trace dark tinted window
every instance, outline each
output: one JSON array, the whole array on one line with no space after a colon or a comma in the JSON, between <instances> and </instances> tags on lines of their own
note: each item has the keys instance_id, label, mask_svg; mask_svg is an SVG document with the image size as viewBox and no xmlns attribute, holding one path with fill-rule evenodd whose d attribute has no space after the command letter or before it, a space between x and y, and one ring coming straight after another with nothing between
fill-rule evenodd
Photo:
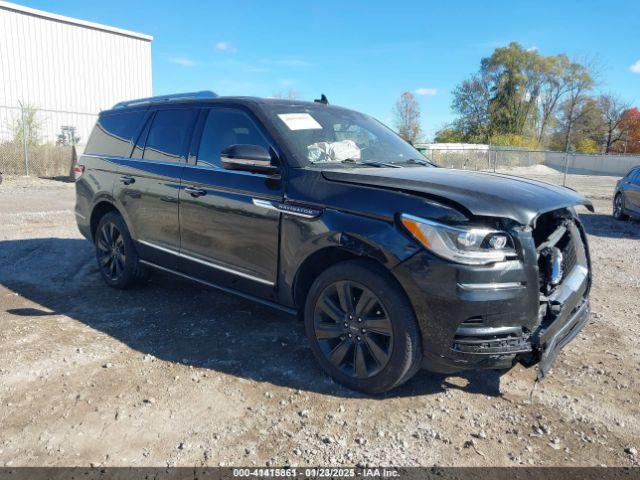
<instances>
[{"instance_id":1,"label":"dark tinted window","mask_svg":"<svg viewBox=\"0 0 640 480\"><path fill-rule=\"evenodd\" d=\"M131 156L131 158L142 158L144 151L145 146L149 132L153 117L153 114L149 114L149 116L146 120L144 127L138 137L135 143Z\"/></svg>"},{"instance_id":2,"label":"dark tinted window","mask_svg":"<svg viewBox=\"0 0 640 480\"><path fill-rule=\"evenodd\" d=\"M345 161L354 160L402 163L411 163L417 160L422 162L426 158L411 145L394 132L373 118L357 112L335 107L317 104L308 104L302 105L270 103L265 102L259 106L270 118L273 125L279 132L283 141L288 145L294 156L302 165L309 164L341 163Z\"/></svg>"},{"instance_id":3,"label":"dark tinted window","mask_svg":"<svg viewBox=\"0 0 640 480\"><path fill-rule=\"evenodd\" d=\"M228 109L211 109L207 116L202 135L198 154L197 163L203 165L221 166L220 152L231 145L242 144L260 145L269 150L269 144L256 125L248 115L240 111Z\"/></svg>"},{"instance_id":4,"label":"dark tinted window","mask_svg":"<svg viewBox=\"0 0 640 480\"><path fill-rule=\"evenodd\" d=\"M189 134L196 114L195 110L164 110L156 113L147 138L143 156L144 160L154 160L168 162L180 162L184 155Z\"/></svg>"},{"instance_id":5,"label":"dark tinted window","mask_svg":"<svg viewBox=\"0 0 640 480\"><path fill-rule=\"evenodd\" d=\"M129 157L133 144L138 133L146 112L138 111L136 112L130 112L110 114L100 116L89 139L85 153L90 154L125 157Z\"/></svg>"},{"instance_id":6,"label":"dark tinted window","mask_svg":"<svg viewBox=\"0 0 640 480\"><path fill-rule=\"evenodd\" d=\"M629 175L629 181L635 184L640 184L640 169L634 169Z\"/></svg>"}]
</instances>

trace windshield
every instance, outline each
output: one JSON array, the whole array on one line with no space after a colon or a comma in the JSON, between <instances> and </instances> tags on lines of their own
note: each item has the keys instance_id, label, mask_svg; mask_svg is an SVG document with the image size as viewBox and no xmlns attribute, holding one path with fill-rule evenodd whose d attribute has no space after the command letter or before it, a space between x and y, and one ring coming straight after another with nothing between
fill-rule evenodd
<instances>
[{"instance_id":1,"label":"windshield","mask_svg":"<svg viewBox=\"0 0 640 480\"><path fill-rule=\"evenodd\" d=\"M423 155L391 130L373 118L360 113L339 108L334 108L323 105L314 106L304 105L267 105L265 109L276 127L302 165L351 163L356 164L379 164L424 163L428 162Z\"/></svg>"}]
</instances>

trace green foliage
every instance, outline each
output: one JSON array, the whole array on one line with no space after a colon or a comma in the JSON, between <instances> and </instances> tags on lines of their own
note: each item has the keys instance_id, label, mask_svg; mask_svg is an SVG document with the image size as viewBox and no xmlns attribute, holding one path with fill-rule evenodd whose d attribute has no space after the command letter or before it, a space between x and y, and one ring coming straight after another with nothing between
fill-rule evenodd
<instances>
[{"instance_id":1,"label":"green foliage","mask_svg":"<svg viewBox=\"0 0 640 480\"><path fill-rule=\"evenodd\" d=\"M597 101L593 97L582 96L576 99L569 98L563 102L559 109L558 116L558 123L557 132L550 142L553 148L561 151L574 149L578 151L578 144L586 145L593 141L597 146L604 142L607 131L604 119L604 113Z\"/></svg>"},{"instance_id":2,"label":"green foliage","mask_svg":"<svg viewBox=\"0 0 640 480\"><path fill-rule=\"evenodd\" d=\"M23 111L21 114L10 126L14 142L21 144L26 133L27 144L31 146L41 144L41 130L42 126L37 117L37 108L28 105L23 107Z\"/></svg>"},{"instance_id":3,"label":"green foliage","mask_svg":"<svg viewBox=\"0 0 640 480\"><path fill-rule=\"evenodd\" d=\"M453 90L453 96L452 109L460 115L456 122L455 129L461 132L465 141L470 141L471 138L480 139L481 142L486 140L490 134L491 122L489 111L491 96L489 89L489 84L486 78L480 75L476 75L464 81Z\"/></svg>"},{"instance_id":4,"label":"green foliage","mask_svg":"<svg viewBox=\"0 0 640 480\"><path fill-rule=\"evenodd\" d=\"M575 107L593 86L593 81L588 68L578 63L570 61L566 55L545 56L532 49L526 49L516 42L512 42L508 46L495 49L491 56L482 59L478 73L465 80L453 90L452 108L458 115L454 128L461 133L465 142L488 142L492 139L511 139L521 144L538 146L547 140L549 129L559 123L555 117L561 105L568 102ZM570 108L565 116L570 124L575 120L575 112Z\"/></svg>"},{"instance_id":5,"label":"green foliage","mask_svg":"<svg viewBox=\"0 0 640 480\"><path fill-rule=\"evenodd\" d=\"M492 94L489 104L489 110L492 126L492 131L522 135L530 114L535 111L535 105L541 90L543 63L543 57L533 50L526 50L517 43L513 42L506 47L496 49L491 57L483 59L481 63L481 72L487 79L489 83L488 89Z\"/></svg>"},{"instance_id":6,"label":"green foliage","mask_svg":"<svg viewBox=\"0 0 640 480\"><path fill-rule=\"evenodd\" d=\"M598 153L600 150L598 143L594 140L590 138L580 138L575 144L575 151L581 153L585 153L589 154Z\"/></svg>"},{"instance_id":7,"label":"green foliage","mask_svg":"<svg viewBox=\"0 0 640 480\"><path fill-rule=\"evenodd\" d=\"M447 127L437 131L434 141L438 143L460 143L464 142L464 135L462 131L451 127Z\"/></svg>"},{"instance_id":8,"label":"green foliage","mask_svg":"<svg viewBox=\"0 0 640 480\"><path fill-rule=\"evenodd\" d=\"M533 150L539 149L540 146L536 138L528 136L513 134L496 134L491 137L490 141L492 145L499 146L510 146L523 148Z\"/></svg>"}]
</instances>

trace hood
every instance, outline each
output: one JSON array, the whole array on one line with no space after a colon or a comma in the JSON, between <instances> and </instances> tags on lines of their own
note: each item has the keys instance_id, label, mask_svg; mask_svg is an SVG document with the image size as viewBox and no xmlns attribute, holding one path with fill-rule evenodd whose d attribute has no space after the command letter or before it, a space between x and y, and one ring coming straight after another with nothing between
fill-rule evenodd
<instances>
[{"instance_id":1,"label":"hood","mask_svg":"<svg viewBox=\"0 0 640 480\"><path fill-rule=\"evenodd\" d=\"M509 218L527 226L541 213L576 205L583 205L593 211L593 207L590 201L571 189L542 182L514 176L484 172L439 168L408 167L404 168L360 168L323 171L323 175L327 180L392 189L425 196L446 204L454 203L462 207L475 216L484 216Z\"/></svg>"}]
</instances>

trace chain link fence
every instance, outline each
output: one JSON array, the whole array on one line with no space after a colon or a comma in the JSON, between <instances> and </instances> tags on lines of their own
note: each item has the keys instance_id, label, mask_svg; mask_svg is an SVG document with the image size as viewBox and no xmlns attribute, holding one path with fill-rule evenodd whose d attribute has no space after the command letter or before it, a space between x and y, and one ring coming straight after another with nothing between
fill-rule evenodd
<instances>
[{"instance_id":1,"label":"chain link fence","mask_svg":"<svg viewBox=\"0 0 640 480\"><path fill-rule=\"evenodd\" d=\"M26 175L42 177L53 177L68 176L72 167L72 149L74 145L79 152L83 151L84 146L98 115L93 113L43 109L28 105L12 106L0 106L0 172L7 175Z\"/></svg>"},{"instance_id":2,"label":"chain link fence","mask_svg":"<svg viewBox=\"0 0 640 480\"><path fill-rule=\"evenodd\" d=\"M640 165L640 155L606 154L584 154L497 147L491 147L487 145L474 145L471 149L453 144L429 144L416 146L425 156L441 167L467 170L503 173L541 180L551 183L568 186L579 176L606 177L621 177L627 173L632 166Z\"/></svg>"}]
</instances>

